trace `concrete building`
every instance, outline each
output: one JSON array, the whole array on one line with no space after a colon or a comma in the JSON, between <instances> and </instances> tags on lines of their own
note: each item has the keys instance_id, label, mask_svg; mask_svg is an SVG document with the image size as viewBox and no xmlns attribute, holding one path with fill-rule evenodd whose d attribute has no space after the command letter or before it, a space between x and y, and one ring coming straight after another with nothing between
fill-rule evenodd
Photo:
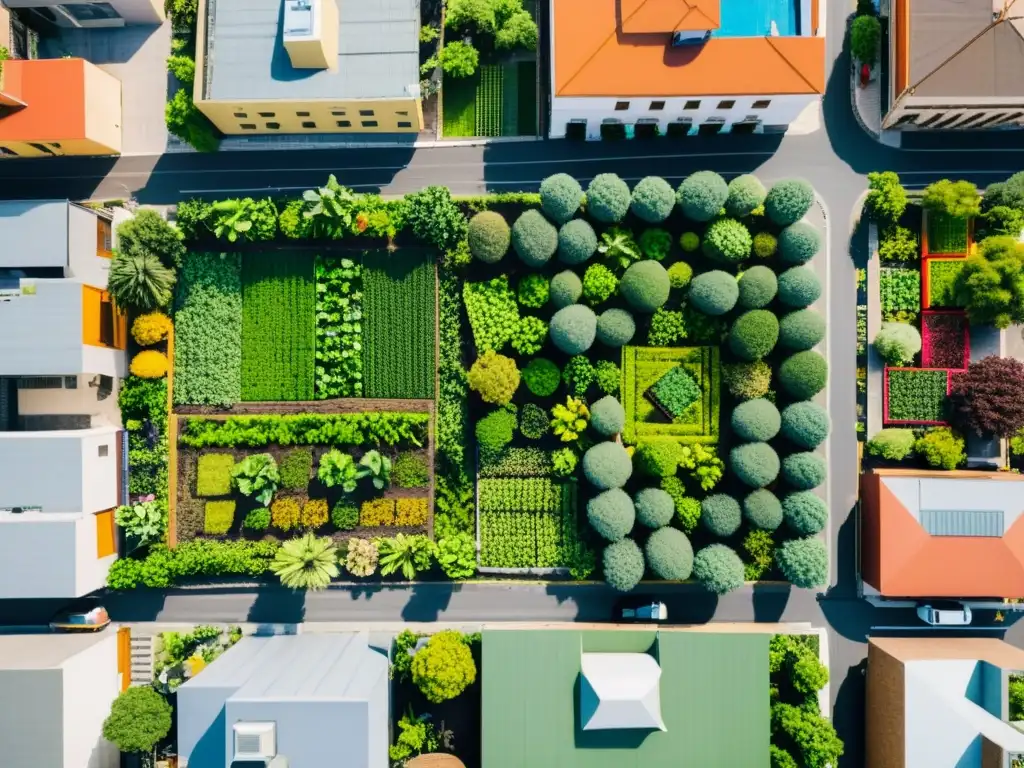
<instances>
[{"instance_id":1,"label":"concrete building","mask_svg":"<svg viewBox=\"0 0 1024 768\"><path fill-rule=\"evenodd\" d=\"M36 157L70 155L116 155L121 153L121 127L122 117L121 84L118 79L91 63L80 58L57 59L9 60L0 63L0 156L19 156Z\"/></svg>"},{"instance_id":2,"label":"concrete building","mask_svg":"<svg viewBox=\"0 0 1024 768\"><path fill-rule=\"evenodd\" d=\"M110 0L99 2L58 3L53 0L3 0L3 4L9 9L25 9L32 16L36 16L47 25L53 25L70 28L93 28L116 27L131 24L159 24L165 19L163 4L160 0Z\"/></svg>"},{"instance_id":3,"label":"concrete building","mask_svg":"<svg viewBox=\"0 0 1024 768\"><path fill-rule=\"evenodd\" d=\"M120 755L116 747L102 738L102 725L114 700L122 689L119 668L118 634L108 630L94 634L0 635L0 763L6 768L118 768Z\"/></svg>"},{"instance_id":4,"label":"concrete building","mask_svg":"<svg viewBox=\"0 0 1024 768\"><path fill-rule=\"evenodd\" d=\"M126 319L105 291L110 258L110 221L98 212L64 201L14 201L0 203L0 309L0 485L0 598L71 598L100 589L117 552L113 510L127 500L122 485L124 455L116 393L118 380L126 375Z\"/></svg>"},{"instance_id":5,"label":"concrete building","mask_svg":"<svg viewBox=\"0 0 1024 768\"><path fill-rule=\"evenodd\" d=\"M1024 62L1024 5L1011 0L892 0L889 15L889 109L882 121L882 128L955 129L972 130L1018 126L1024 123L1024 80L1020 76Z\"/></svg>"},{"instance_id":6,"label":"concrete building","mask_svg":"<svg viewBox=\"0 0 1024 768\"><path fill-rule=\"evenodd\" d=\"M244 638L198 675L182 685L177 693L179 768L227 768L246 760L290 768L322 768L327 755L342 755L344 768L387 768L389 737L389 681L387 649L373 647L367 632Z\"/></svg>"},{"instance_id":7,"label":"concrete building","mask_svg":"<svg viewBox=\"0 0 1024 768\"><path fill-rule=\"evenodd\" d=\"M1024 757L1024 722L1009 723L1008 684L1010 675L1024 673L1024 652L996 638L914 638L870 638L868 648L865 719L866 765L875 768L1010 768L1012 758Z\"/></svg>"},{"instance_id":8,"label":"concrete building","mask_svg":"<svg viewBox=\"0 0 1024 768\"><path fill-rule=\"evenodd\" d=\"M194 103L226 135L282 133L416 133L424 126L420 99L419 50L420 8L417 0L200 0Z\"/></svg>"},{"instance_id":9,"label":"concrete building","mask_svg":"<svg viewBox=\"0 0 1024 768\"><path fill-rule=\"evenodd\" d=\"M627 130L690 133L747 132L784 129L822 96L825 88L825 43L817 0L762 0L755 7L744 0L551 0L551 104L550 137L601 138L603 125L623 125Z\"/></svg>"}]
</instances>

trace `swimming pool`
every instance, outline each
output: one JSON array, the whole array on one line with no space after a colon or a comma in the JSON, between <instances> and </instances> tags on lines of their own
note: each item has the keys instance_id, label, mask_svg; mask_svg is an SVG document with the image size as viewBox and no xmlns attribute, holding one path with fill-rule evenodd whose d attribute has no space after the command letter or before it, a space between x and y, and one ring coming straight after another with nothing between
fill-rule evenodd
<instances>
[{"instance_id":1,"label":"swimming pool","mask_svg":"<svg viewBox=\"0 0 1024 768\"><path fill-rule=\"evenodd\" d=\"M720 7L720 29L714 31L711 37L755 37L769 35L771 31L771 21L775 22L780 36L793 36L798 34L798 23L797 0L722 0Z\"/></svg>"}]
</instances>

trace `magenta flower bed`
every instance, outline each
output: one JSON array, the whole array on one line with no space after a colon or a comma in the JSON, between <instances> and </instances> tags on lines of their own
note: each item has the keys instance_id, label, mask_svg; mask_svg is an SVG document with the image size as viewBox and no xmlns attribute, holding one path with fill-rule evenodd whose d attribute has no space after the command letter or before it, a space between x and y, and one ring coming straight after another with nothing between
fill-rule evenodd
<instances>
[{"instance_id":1,"label":"magenta flower bed","mask_svg":"<svg viewBox=\"0 0 1024 768\"><path fill-rule=\"evenodd\" d=\"M969 363L970 353L968 321L964 313L955 311L940 311L924 310L921 315L922 337L922 368L945 368L957 370L965 369Z\"/></svg>"}]
</instances>

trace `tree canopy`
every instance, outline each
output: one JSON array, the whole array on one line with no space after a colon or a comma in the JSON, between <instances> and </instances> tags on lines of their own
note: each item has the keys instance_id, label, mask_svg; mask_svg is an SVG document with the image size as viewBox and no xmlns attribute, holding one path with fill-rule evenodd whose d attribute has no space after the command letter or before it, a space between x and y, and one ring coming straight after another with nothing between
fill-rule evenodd
<instances>
[{"instance_id":1,"label":"tree canopy","mask_svg":"<svg viewBox=\"0 0 1024 768\"><path fill-rule=\"evenodd\" d=\"M966 372L954 378L952 392L955 412L965 426L982 435L990 434L1002 438L1010 437L1024 426L1024 363L1013 358L990 356L970 365Z\"/></svg>"},{"instance_id":2,"label":"tree canopy","mask_svg":"<svg viewBox=\"0 0 1024 768\"><path fill-rule=\"evenodd\" d=\"M113 701L110 714L103 723L103 736L120 750L127 753L150 753L155 747L170 731L172 723L172 712L171 707L164 697L152 687L129 687Z\"/></svg>"},{"instance_id":3,"label":"tree canopy","mask_svg":"<svg viewBox=\"0 0 1024 768\"><path fill-rule=\"evenodd\" d=\"M922 205L931 212L944 214L951 217L964 218L976 216L980 213L980 207L981 197L975 184L964 180L952 181L945 178L929 185L924 191Z\"/></svg>"},{"instance_id":4,"label":"tree canopy","mask_svg":"<svg viewBox=\"0 0 1024 768\"><path fill-rule=\"evenodd\" d=\"M1013 324L1024 323L1024 246L1012 237L1006 236L989 237L981 243L978 252L967 259L957 279L954 290L957 302L965 307L971 323L977 325L993 325L1001 330Z\"/></svg>"}]
</instances>

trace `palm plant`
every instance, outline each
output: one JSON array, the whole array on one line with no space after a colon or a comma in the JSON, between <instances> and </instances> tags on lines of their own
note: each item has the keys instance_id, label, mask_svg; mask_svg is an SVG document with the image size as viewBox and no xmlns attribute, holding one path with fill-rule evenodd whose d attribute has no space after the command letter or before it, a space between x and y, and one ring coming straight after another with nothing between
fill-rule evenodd
<instances>
[{"instance_id":1,"label":"palm plant","mask_svg":"<svg viewBox=\"0 0 1024 768\"><path fill-rule=\"evenodd\" d=\"M243 198L239 199L228 199L215 202L211 205L212 221L212 228L216 237L233 243L250 231L253 225L254 201L250 198Z\"/></svg>"},{"instance_id":2,"label":"palm plant","mask_svg":"<svg viewBox=\"0 0 1024 768\"><path fill-rule=\"evenodd\" d=\"M435 549L434 544L427 536L398 534L393 538L382 538L377 541L379 556L380 573L385 576L401 571L404 578L411 581L417 573L429 569Z\"/></svg>"},{"instance_id":3,"label":"palm plant","mask_svg":"<svg viewBox=\"0 0 1024 768\"><path fill-rule=\"evenodd\" d=\"M144 252L118 253L112 261L108 275L108 289L116 305L124 309L132 309L144 313L163 308L170 303L176 278L174 272L162 264L158 256Z\"/></svg>"},{"instance_id":4,"label":"palm plant","mask_svg":"<svg viewBox=\"0 0 1024 768\"><path fill-rule=\"evenodd\" d=\"M374 486L377 490L382 490L389 486L392 463L390 459L376 450L368 450L359 461L360 471L360 477L370 477Z\"/></svg>"},{"instance_id":5,"label":"palm plant","mask_svg":"<svg viewBox=\"0 0 1024 768\"><path fill-rule=\"evenodd\" d=\"M598 251L608 260L621 268L627 267L633 262L642 258L640 249L634 240L631 232L627 229L613 226L611 229L603 233L601 242L598 246Z\"/></svg>"},{"instance_id":6,"label":"palm plant","mask_svg":"<svg viewBox=\"0 0 1024 768\"><path fill-rule=\"evenodd\" d=\"M329 537L318 537L310 532L303 536L284 542L277 552L269 567L271 571L281 579L282 585L292 589L313 591L325 589L332 579L339 575L337 548Z\"/></svg>"},{"instance_id":7,"label":"palm plant","mask_svg":"<svg viewBox=\"0 0 1024 768\"><path fill-rule=\"evenodd\" d=\"M350 230L352 226L357 199L353 192L339 184L335 176L331 173L325 186L312 190L307 190L302 194L307 206L303 213L304 217L313 220L314 235L334 237Z\"/></svg>"}]
</instances>

